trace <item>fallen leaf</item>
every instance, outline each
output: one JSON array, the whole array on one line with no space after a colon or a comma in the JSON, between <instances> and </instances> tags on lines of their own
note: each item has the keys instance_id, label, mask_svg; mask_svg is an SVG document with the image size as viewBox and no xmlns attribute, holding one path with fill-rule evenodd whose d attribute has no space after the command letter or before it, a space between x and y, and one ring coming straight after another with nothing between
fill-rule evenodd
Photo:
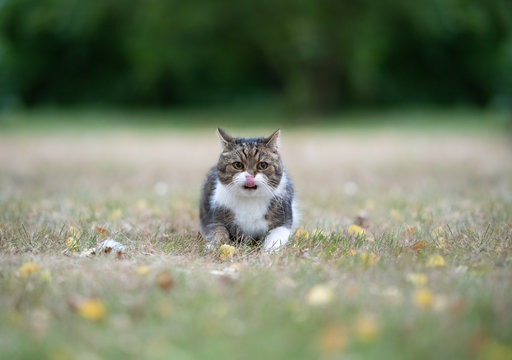
<instances>
[{"instance_id":1,"label":"fallen leaf","mask_svg":"<svg viewBox=\"0 0 512 360\"><path fill-rule=\"evenodd\" d=\"M39 275L42 280L49 281L51 280L51 273L49 269L45 269L47 270L43 270Z\"/></svg>"},{"instance_id":2,"label":"fallen leaf","mask_svg":"<svg viewBox=\"0 0 512 360\"><path fill-rule=\"evenodd\" d=\"M429 267L441 267L446 265L444 258L440 255L436 254L438 255L433 255L428 258L426 266Z\"/></svg>"},{"instance_id":3,"label":"fallen leaf","mask_svg":"<svg viewBox=\"0 0 512 360\"><path fill-rule=\"evenodd\" d=\"M80 238L81 234L81 232L76 228L72 226L71 227L70 225L69 232L71 235L71 236L76 238Z\"/></svg>"},{"instance_id":4,"label":"fallen leaf","mask_svg":"<svg viewBox=\"0 0 512 360\"><path fill-rule=\"evenodd\" d=\"M68 237L66 240L65 244L68 249L72 249L79 248L78 242L75 238L71 237Z\"/></svg>"},{"instance_id":5,"label":"fallen leaf","mask_svg":"<svg viewBox=\"0 0 512 360\"><path fill-rule=\"evenodd\" d=\"M441 227L443 226L440 226L436 227L436 228L432 230L431 235L432 233L432 236L436 237L442 235L444 232L443 228Z\"/></svg>"},{"instance_id":6,"label":"fallen leaf","mask_svg":"<svg viewBox=\"0 0 512 360\"><path fill-rule=\"evenodd\" d=\"M309 305L316 306L320 306L325 305L329 303L334 299L334 295L332 287L328 285L319 284L312 287L307 295L307 301Z\"/></svg>"},{"instance_id":7,"label":"fallen leaf","mask_svg":"<svg viewBox=\"0 0 512 360\"><path fill-rule=\"evenodd\" d=\"M416 290L413 294L413 301L416 306L420 308L427 308L431 307L434 301L434 297L431 291L427 288L421 288Z\"/></svg>"},{"instance_id":8,"label":"fallen leaf","mask_svg":"<svg viewBox=\"0 0 512 360\"><path fill-rule=\"evenodd\" d=\"M40 265L34 262L26 262L28 263L24 263L19 269L19 273L21 277L26 277L40 270L41 269Z\"/></svg>"},{"instance_id":9,"label":"fallen leaf","mask_svg":"<svg viewBox=\"0 0 512 360\"><path fill-rule=\"evenodd\" d=\"M113 221L114 221L120 218L122 214L122 210L121 209L117 209L113 211L110 215L110 219Z\"/></svg>"},{"instance_id":10,"label":"fallen leaf","mask_svg":"<svg viewBox=\"0 0 512 360\"><path fill-rule=\"evenodd\" d=\"M428 279L427 275L423 273L408 273L406 277L407 281L416 286L424 285L427 283Z\"/></svg>"},{"instance_id":11,"label":"fallen leaf","mask_svg":"<svg viewBox=\"0 0 512 360\"><path fill-rule=\"evenodd\" d=\"M144 266L140 266L134 271L139 274L144 275L148 274L150 272L150 268L148 266L142 265Z\"/></svg>"},{"instance_id":12,"label":"fallen leaf","mask_svg":"<svg viewBox=\"0 0 512 360\"><path fill-rule=\"evenodd\" d=\"M380 260L380 257L375 254L376 253L370 252L372 253L363 252L360 254L360 258L361 260L364 264L369 266L372 265Z\"/></svg>"},{"instance_id":13,"label":"fallen leaf","mask_svg":"<svg viewBox=\"0 0 512 360\"><path fill-rule=\"evenodd\" d=\"M108 230L105 230L107 229L101 227L97 227L97 232L100 234L105 236L109 234Z\"/></svg>"},{"instance_id":14,"label":"fallen leaf","mask_svg":"<svg viewBox=\"0 0 512 360\"><path fill-rule=\"evenodd\" d=\"M232 258L236 252L236 248L232 246L227 244L224 244L220 246L219 253L220 258L224 260L227 260Z\"/></svg>"},{"instance_id":15,"label":"fallen leaf","mask_svg":"<svg viewBox=\"0 0 512 360\"><path fill-rule=\"evenodd\" d=\"M355 325L355 332L360 341L367 342L374 340L380 332L380 326L379 322L377 318L374 314L368 313L362 313L357 319Z\"/></svg>"},{"instance_id":16,"label":"fallen leaf","mask_svg":"<svg viewBox=\"0 0 512 360\"><path fill-rule=\"evenodd\" d=\"M416 242L410 247L417 252L421 251L425 249L429 246L429 243L425 240L421 240Z\"/></svg>"},{"instance_id":17,"label":"fallen leaf","mask_svg":"<svg viewBox=\"0 0 512 360\"><path fill-rule=\"evenodd\" d=\"M366 232L363 228L355 224L353 224L348 227L348 233L351 234L364 235Z\"/></svg>"},{"instance_id":18,"label":"fallen leaf","mask_svg":"<svg viewBox=\"0 0 512 360\"><path fill-rule=\"evenodd\" d=\"M294 237L299 238L305 239L309 239L310 235L308 231L302 228L298 228L295 232Z\"/></svg>"},{"instance_id":19,"label":"fallen leaf","mask_svg":"<svg viewBox=\"0 0 512 360\"><path fill-rule=\"evenodd\" d=\"M416 231L416 227L412 226L407 227L404 231L405 234L407 235L411 235L415 233Z\"/></svg>"},{"instance_id":20,"label":"fallen leaf","mask_svg":"<svg viewBox=\"0 0 512 360\"><path fill-rule=\"evenodd\" d=\"M348 342L348 332L346 328L342 325L338 323L331 323L326 326L321 332L317 339L317 343L321 353L325 355L330 356L343 351L346 347Z\"/></svg>"},{"instance_id":21,"label":"fallen leaf","mask_svg":"<svg viewBox=\"0 0 512 360\"><path fill-rule=\"evenodd\" d=\"M445 238L443 237L438 237L435 242L435 247L438 249L442 249L446 248L447 242Z\"/></svg>"},{"instance_id":22,"label":"fallen leaf","mask_svg":"<svg viewBox=\"0 0 512 360\"><path fill-rule=\"evenodd\" d=\"M171 271L165 270L163 270L158 273L157 277L157 281L160 288L167 291L171 289L174 285L175 281L174 282L174 278L170 272Z\"/></svg>"},{"instance_id":23,"label":"fallen leaf","mask_svg":"<svg viewBox=\"0 0 512 360\"><path fill-rule=\"evenodd\" d=\"M351 249L347 250L346 254L350 256L353 256L357 254L357 251L354 249Z\"/></svg>"},{"instance_id":24,"label":"fallen leaf","mask_svg":"<svg viewBox=\"0 0 512 360\"><path fill-rule=\"evenodd\" d=\"M391 217L392 217L396 220L402 220L403 218L402 214L396 209L392 209L390 212Z\"/></svg>"},{"instance_id":25,"label":"fallen leaf","mask_svg":"<svg viewBox=\"0 0 512 360\"><path fill-rule=\"evenodd\" d=\"M100 300L96 299L88 299L79 303L77 307L78 313L83 317L89 320L95 321L100 320L105 317L106 313L106 308Z\"/></svg>"}]
</instances>

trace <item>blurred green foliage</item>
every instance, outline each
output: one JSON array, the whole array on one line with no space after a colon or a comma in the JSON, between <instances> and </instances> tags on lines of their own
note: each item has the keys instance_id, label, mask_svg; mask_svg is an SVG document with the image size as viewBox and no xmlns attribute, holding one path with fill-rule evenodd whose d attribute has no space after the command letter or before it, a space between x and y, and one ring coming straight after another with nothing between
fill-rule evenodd
<instances>
[{"instance_id":1,"label":"blurred green foliage","mask_svg":"<svg viewBox=\"0 0 512 360\"><path fill-rule=\"evenodd\" d=\"M0 105L81 104L154 106L206 104L251 97L276 97L293 110L324 111L341 107L422 104L471 104L484 105L494 102L511 102L512 82L512 0L381 0L377 1L359 0L196 0L187 2L172 0L0 0Z\"/></svg>"}]
</instances>

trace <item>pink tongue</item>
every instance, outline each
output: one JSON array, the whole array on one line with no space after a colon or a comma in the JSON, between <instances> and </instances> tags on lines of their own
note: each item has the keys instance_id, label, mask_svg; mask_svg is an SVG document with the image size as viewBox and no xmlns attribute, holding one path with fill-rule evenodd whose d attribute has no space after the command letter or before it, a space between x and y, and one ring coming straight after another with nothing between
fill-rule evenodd
<instances>
[{"instance_id":1,"label":"pink tongue","mask_svg":"<svg viewBox=\"0 0 512 360\"><path fill-rule=\"evenodd\" d=\"M255 187L255 180L253 176L249 175L247 177L246 175L245 186L248 187Z\"/></svg>"}]
</instances>

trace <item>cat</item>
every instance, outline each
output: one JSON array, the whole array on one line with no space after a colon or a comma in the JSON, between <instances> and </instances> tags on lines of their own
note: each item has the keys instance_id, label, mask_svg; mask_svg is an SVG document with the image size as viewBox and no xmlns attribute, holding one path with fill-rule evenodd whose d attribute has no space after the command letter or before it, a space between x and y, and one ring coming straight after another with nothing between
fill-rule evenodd
<instances>
[{"instance_id":1,"label":"cat","mask_svg":"<svg viewBox=\"0 0 512 360\"><path fill-rule=\"evenodd\" d=\"M202 187L200 202L200 221L201 233L206 240L208 249L213 249L222 244L229 243L262 243L263 249L269 252L276 252L286 245L297 222L297 212L293 185L285 169L279 152L280 140L280 129L268 137L252 138L234 138L220 128L216 131L223 147L217 165L211 168Z\"/></svg>"}]
</instances>

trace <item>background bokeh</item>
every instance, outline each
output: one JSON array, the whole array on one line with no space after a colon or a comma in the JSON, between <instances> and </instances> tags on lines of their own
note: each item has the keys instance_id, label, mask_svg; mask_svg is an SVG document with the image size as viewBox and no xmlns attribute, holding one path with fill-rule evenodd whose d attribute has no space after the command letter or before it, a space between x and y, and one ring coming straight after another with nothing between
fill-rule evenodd
<instances>
[{"instance_id":1,"label":"background bokeh","mask_svg":"<svg viewBox=\"0 0 512 360\"><path fill-rule=\"evenodd\" d=\"M242 0L238 1L114 0L0 0L0 107L64 106L149 107L190 107L241 102L270 102L293 112L325 112L348 108L413 106L511 106L512 86L512 3L508 0L419 0L415 1L393 0L366 1L356 0Z\"/></svg>"}]
</instances>

